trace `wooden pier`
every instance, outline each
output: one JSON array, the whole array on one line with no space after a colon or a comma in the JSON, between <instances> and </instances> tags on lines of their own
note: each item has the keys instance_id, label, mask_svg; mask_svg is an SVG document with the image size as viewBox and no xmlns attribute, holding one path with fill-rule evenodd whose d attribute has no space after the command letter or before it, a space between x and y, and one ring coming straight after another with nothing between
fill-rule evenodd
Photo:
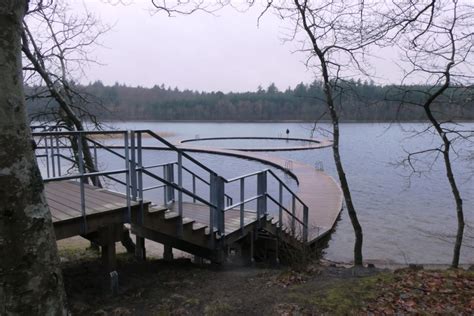
<instances>
[{"instance_id":1,"label":"wooden pier","mask_svg":"<svg viewBox=\"0 0 474 316\"><path fill-rule=\"evenodd\" d=\"M223 262L229 249L233 249L251 261L263 249L263 258L279 261L279 244L296 245L312 245L329 232L334 225L342 207L342 194L340 188L332 178L308 165L262 154L191 146L176 146L148 130L133 131L91 132L56 131L32 133L39 141L36 156L46 165L45 194L51 212L57 240L79 235L101 246L103 259L113 284L116 284L115 243L128 234L128 226L136 236L135 255L142 260L146 255L145 238L164 244L166 258L172 253L171 249L175 248L216 263ZM228 179L221 176L186 153L188 151L207 152L212 154L227 155L259 161L281 169L295 178L299 185L298 191L294 192L270 168ZM76 172L62 174L62 159L68 163L75 162L74 157L65 155L74 147L79 149L86 141L93 150L95 167L86 169L80 158L75 168ZM163 163L143 163L144 150L169 150L175 157L174 161ZM115 157L123 168L109 170L98 170L98 150ZM125 194L87 184L87 182L102 177L124 187ZM110 146L98 142L93 136L104 133L123 137L123 146ZM150 190L158 190L163 202L155 204L143 199L143 193ZM226 194L226 187L232 184L238 187L238 194L232 197ZM160 146L142 146L142 137L156 141ZM250 180L257 191L247 196L245 186ZM276 186L278 194L272 196L266 186L271 184ZM197 185L206 190L208 194L198 195ZM291 202L284 202L283 193L287 195ZM187 173L188 184L184 182L183 173ZM75 141L75 146L66 144Z\"/></svg>"}]
</instances>

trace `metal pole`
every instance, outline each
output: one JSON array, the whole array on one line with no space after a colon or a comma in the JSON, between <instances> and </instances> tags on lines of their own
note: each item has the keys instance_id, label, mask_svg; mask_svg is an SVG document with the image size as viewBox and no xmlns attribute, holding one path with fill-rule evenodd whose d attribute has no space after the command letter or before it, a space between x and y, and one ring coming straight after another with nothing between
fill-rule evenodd
<instances>
[{"instance_id":1,"label":"metal pole","mask_svg":"<svg viewBox=\"0 0 474 316\"><path fill-rule=\"evenodd\" d=\"M86 234L87 232L86 212L85 201L84 175L84 167L82 151L82 135L80 132L77 139L78 143L77 145L78 149L78 165L80 176L80 191L81 207L81 211L83 219L81 230L82 234Z\"/></svg>"},{"instance_id":2,"label":"metal pole","mask_svg":"<svg viewBox=\"0 0 474 316\"><path fill-rule=\"evenodd\" d=\"M143 164L142 149L142 133L138 131L137 138L137 143L138 149L137 147L138 165L137 179L138 181L138 195L140 206L140 210L139 223L142 224L144 216L143 211L143 181L142 168Z\"/></svg>"},{"instance_id":3,"label":"metal pole","mask_svg":"<svg viewBox=\"0 0 474 316\"><path fill-rule=\"evenodd\" d=\"M163 187L163 205L167 205L168 204L167 197L167 187L165 184ZM167 166L165 165L164 164L162 168L163 170L163 178L167 180Z\"/></svg>"},{"instance_id":4,"label":"metal pole","mask_svg":"<svg viewBox=\"0 0 474 316\"><path fill-rule=\"evenodd\" d=\"M292 216L291 227L292 235L295 236L295 232L296 214L296 199L294 195L292 197Z\"/></svg>"},{"instance_id":5,"label":"metal pole","mask_svg":"<svg viewBox=\"0 0 474 316\"><path fill-rule=\"evenodd\" d=\"M195 174L192 174L192 185L193 199L193 203L196 203L196 197L195 199L196 193L196 178Z\"/></svg>"},{"instance_id":6,"label":"metal pole","mask_svg":"<svg viewBox=\"0 0 474 316\"><path fill-rule=\"evenodd\" d=\"M50 176L49 156L47 140L47 137L44 137L43 142L44 140L45 148L46 164L47 174L48 179Z\"/></svg>"},{"instance_id":7,"label":"metal pole","mask_svg":"<svg viewBox=\"0 0 474 316\"><path fill-rule=\"evenodd\" d=\"M240 226L242 234L244 233L244 205L243 203L245 199L245 178L241 178L240 181L240 204L241 202L240 209Z\"/></svg>"},{"instance_id":8,"label":"metal pole","mask_svg":"<svg viewBox=\"0 0 474 316\"><path fill-rule=\"evenodd\" d=\"M304 222L303 231L303 241L306 242L308 241L308 212L309 214L307 205L303 206L303 224Z\"/></svg>"},{"instance_id":9,"label":"metal pole","mask_svg":"<svg viewBox=\"0 0 474 316\"><path fill-rule=\"evenodd\" d=\"M131 153L130 170L131 188L132 200L135 201L137 200L137 184L136 163L136 156L135 137L135 133L132 129L132 131L130 131L130 149Z\"/></svg>"},{"instance_id":10,"label":"metal pole","mask_svg":"<svg viewBox=\"0 0 474 316\"><path fill-rule=\"evenodd\" d=\"M129 150L129 131L123 133L124 137L124 143L125 165L126 173L125 171L126 177L126 190L127 208L127 212L125 218L125 222L129 223L131 218L131 211L130 190L130 171Z\"/></svg>"},{"instance_id":11,"label":"metal pole","mask_svg":"<svg viewBox=\"0 0 474 316\"><path fill-rule=\"evenodd\" d=\"M279 182L279 218L279 225L278 225L280 229L282 228L283 224L283 207L282 209L283 201L283 186L281 182Z\"/></svg>"},{"instance_id":12,"label":"metal pole","mask_svg":"<svg viewBox=\"0 0 474 316\"><path fill-rule=\"evenodd\" d=\"M257 193L260 197L257 200L257 209L258 219L259 219L267 213L267 205L266 201L267 187L267 171L263 171L257 175Z\"/></svg>"},{"instance_id":13,"label":"metal pole","mask_svg":"<svg viewBox=\"0 0 474 316\"><path fill-rule=\"evenodd\" d=\"M54 178L56 176L55 165L54 152L54 148L53 137L51 134L50 138L51 152L51 153L52 173Z\"/></svg>"},{"instance_id":14,"label":"metal pole","mask_svg":"<svg viewBox=\"0 0 474 316\"><path fill-rule=\"evenodd\" d=\"M95 143L93 143L94 153L94 162L95 170L98 171L98 167L97 152L97 147Z\"/></svg>"},{"instance_id":15,"label":"metal pole","mask_svg":"<svg viewBox=\"0 0 474 316\"><path fill-rule=\"evenodd\" d=\"M183 187L183 183L182 175L183 177L182 158L182 153L180 152L178 152L178 161L177 165L178 171L178 185L181 190ZM180 189L178 192L178 206L179 214L182 218L183 212L183 199L182 192Z\"/></svg>"},{"instance_id":16,"label":"metal pole","mask_svg":"<svg viewBox=\"0 0 474 316\"><path fill-rule=\"evenodd\" d=\"M61 169L60 154L59 137L60 136L56 136L56 150L57 158L58 172L58 176L61 176Z\"/></svg>"}]
</instances>

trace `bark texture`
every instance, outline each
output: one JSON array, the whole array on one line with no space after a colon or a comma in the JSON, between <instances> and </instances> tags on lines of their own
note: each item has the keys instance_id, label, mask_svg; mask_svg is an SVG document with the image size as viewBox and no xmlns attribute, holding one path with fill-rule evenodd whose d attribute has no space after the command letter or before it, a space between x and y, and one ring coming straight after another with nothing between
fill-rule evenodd
<instances>
[{"instance_id":1,"label":"bark texture","mask_svg":"<svg viewBox=\"0 0 474 316\"><path fill-rule=\"evenodd\" d=\"M66 301L51 216L43 192L43 184L30 142L31 138L26 112L21 69L21 42L22 20L27 4L27 0L2 0L0 6L0 167L0 315L67 315Z\"/></svg>"}]
</instances>

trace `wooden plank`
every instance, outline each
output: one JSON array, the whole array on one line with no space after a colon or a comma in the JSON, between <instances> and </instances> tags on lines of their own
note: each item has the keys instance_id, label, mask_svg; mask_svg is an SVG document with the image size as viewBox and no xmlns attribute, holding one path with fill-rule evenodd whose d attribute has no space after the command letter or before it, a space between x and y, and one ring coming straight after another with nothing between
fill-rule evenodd
<instances>
[{"instance_id":1,"label":"wooden plank","mask_svg":"<svg viewBox=\"0 0 474 316\"><path fill-rule=\"evenodd\" d=\"M103 197L102 199L98 199L94 194L94 191L89 188L85 188L85 192L86 204L90 204L94 209L100 209L106 205L112 205L115 207L122 207L126 205L126 200L124 199L117 203L112 202L108 200L106 194L102 193ZM50 190L54 193L58 193L60 192L67 196L80 203L80 186L61 186L59 187L57 186L52 188L55 190Z\"/></svg>"}]
</instances>

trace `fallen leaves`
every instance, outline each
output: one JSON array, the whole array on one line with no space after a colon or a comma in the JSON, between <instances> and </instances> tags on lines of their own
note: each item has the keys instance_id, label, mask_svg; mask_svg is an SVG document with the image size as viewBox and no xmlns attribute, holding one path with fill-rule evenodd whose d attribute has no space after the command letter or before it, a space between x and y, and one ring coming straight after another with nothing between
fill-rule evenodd
<instances>
[{"instance_id":1,"label":"fallen leaves","mask_svg":"<svg viewBox=\"0 0 474 316\"><path fill-rule=\"evenodd\" d=\"M474 273L461 270L433 271L420 270L416 271L408 269L395 272L395 277L393 282L379 282L376 287L378 294L374 299L369 302L363 311L367 313L391 315L396 314L422 314L439 315L444 314L471 315L474 313Z\"/></svg>"}]
</instances>

